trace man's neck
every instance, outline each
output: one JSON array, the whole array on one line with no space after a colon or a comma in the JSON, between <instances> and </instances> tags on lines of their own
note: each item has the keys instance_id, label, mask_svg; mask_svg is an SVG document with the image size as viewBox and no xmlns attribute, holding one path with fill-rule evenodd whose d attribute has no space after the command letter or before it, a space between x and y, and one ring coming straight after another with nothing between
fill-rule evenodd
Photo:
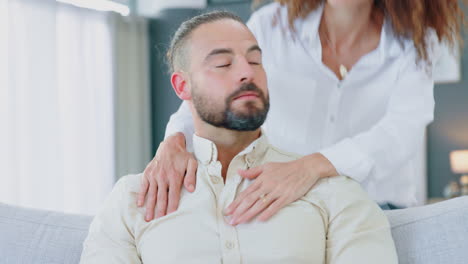
<instances>
[{"instance_id":1,"label":"man's neck","mask_svg":"<svg viewBox=\"0 0 468 264\"><path fill-rule=\"evenodd\" d=\"M218 152L218 159L222 165L222 175L225 180L228 167L233 158L242 151L246 148L262 134L260 129L253 131L241 131L227 130L229 129L215 127L205 123L205 124L195 125L195 134L200 137L207 139L211 141L216 145Z\"/></svg>"}]
</instances>

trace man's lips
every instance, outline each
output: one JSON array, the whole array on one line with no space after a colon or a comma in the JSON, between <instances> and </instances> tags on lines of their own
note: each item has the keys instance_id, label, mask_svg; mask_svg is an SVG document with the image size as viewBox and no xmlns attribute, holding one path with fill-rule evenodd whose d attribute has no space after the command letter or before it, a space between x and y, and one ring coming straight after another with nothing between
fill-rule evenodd
<instances>
[{"instance_id":1,"label":"man's lips","mask_svg":"<svg viewBox=\"0 0 468 264\"><path fill-rule=\"evenodd\" d=\"M233 99L233 100L242 99L252 99L259 98L259 97L258 93L254 92L244 92L246 93L242 93L238 96Z\"/></svg>"}]
</instances>

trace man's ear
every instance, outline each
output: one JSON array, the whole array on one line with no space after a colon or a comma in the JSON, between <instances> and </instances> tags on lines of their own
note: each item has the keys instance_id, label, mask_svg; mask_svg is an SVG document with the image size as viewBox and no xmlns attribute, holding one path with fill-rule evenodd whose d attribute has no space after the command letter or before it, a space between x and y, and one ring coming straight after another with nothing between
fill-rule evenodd
<instances>
[{"instance_id":1,"label":"man's ear","mask_svg":"<svg viewBox=\"0 0 468 264\"><path fill-rule=\"evenodd\" d=\"M191 98L191 94L190 87L187 77L186 79L186 74L182 72L174 72L171 77L171 82L172 86L176 93L179 98L183 100L190 100Z\"/></svg>"}]
</instances>

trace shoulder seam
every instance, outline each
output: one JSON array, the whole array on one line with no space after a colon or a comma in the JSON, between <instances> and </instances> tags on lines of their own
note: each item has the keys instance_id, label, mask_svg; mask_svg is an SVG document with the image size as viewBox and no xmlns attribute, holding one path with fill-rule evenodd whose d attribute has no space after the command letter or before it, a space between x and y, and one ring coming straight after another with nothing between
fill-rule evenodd
<instances>
[{"instance_id":1,"label":"shoulder seam","mask_svg":"<svg viewBox=\"0 0 468 264\"><path fill-rule=\"evenodd\" d=\"M296 153L295 153L282 150L277 147L270 144L269 147L271 150L277 152L278 154L290 157L297 159L298 159L304 156Z\"/></svg>"}]
</instances>

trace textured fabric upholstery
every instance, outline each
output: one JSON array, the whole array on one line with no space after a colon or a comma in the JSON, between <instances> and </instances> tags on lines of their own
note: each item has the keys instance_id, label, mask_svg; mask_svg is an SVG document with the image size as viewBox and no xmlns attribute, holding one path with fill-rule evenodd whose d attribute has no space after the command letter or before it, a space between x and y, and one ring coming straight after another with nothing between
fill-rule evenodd
<instances>
[{"instance_id":1,"label":"textured fabric upholstery","mask_svg":"<svg viewBox=\"0 0 468 264\"><path fill-rule=\"evenodd\" d=\"M386 212L392 227L392 234L394 238L396 246L400 264L412 263L431 264L468 264L468 196L430 205Z\"/></svg>"},{"instance_id":2,"label":"textured fabric upholstery","mask_svg":"<svg viewBox=\"0 0 468 264\"><path fill-rule=\"evenodd\" d=\"M91 216L70 215L61 213L38 210L9 206L4 204L0 204L0 264L20 264L24 263L39 264L79 263L82 248L82 244L87 234L89 225L92 219Z\"/></svg>"}]
</instances>

